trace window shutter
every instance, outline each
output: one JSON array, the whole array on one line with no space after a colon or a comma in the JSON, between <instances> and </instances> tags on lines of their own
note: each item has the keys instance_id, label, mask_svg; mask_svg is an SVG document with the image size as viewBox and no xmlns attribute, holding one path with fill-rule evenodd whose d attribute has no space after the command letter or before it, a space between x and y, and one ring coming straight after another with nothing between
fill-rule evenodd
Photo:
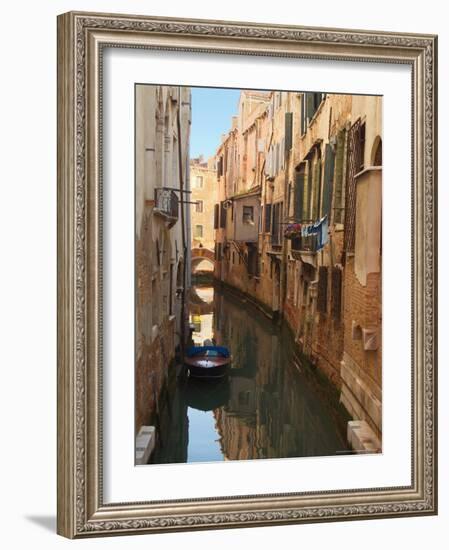
<instances>
[{"instance_id":1,"label":"window shutter","mask_svg":"<svg viewBox=\"0 0 449 550\"><path fill-rule=\"evenodd\" d=\"M306 93L306 124L309 124L315 112L314 103L315 103L314 98L314 93Z\"/></svg>"},{"instance_id":2,"label":"window shutter","mask_svg":"<svg viewBox=\"0 0 449 550\"><path fill-rule=\"evenodd\" d=\"M312 210L312 219L315 220L319 217L321 193L321 160L317 159L315 163L313 177L313 186L314 192Z\"/></svg>"},{"instance_id":3,"label":"window shutter","mask_svg":"<svg viewBox=\"0 0 449 550\"><path fill-rule=\"evenodd\" d=\"M294 204L294 218L296 222L302 222L303 216L304 182L304 177L305 175L303 170L296 173L295 185Z\"/></svg>"},{"instance_id":4,"label":"window shutter","mask_svg":"<svg viewBox=\"0 0 449 550\"><path fill-rule=\"evenodd\" d=\"M326 313L327 307L327 297L328 275L328 268L325 266L320 266L319 269L318 290L317 301L317 310L321 313Z\"/></svg>"},{"instance_id":5,"label":"window shutter","mask_svg":"<svg viewBox=\"0 0 449 550\"><path fill-rule=\"evenodd\" d=\"M274 160L273 165L274 163L273 170L273 175L276 176L278 172L278 154L279 148L277 143L276 143L273 148Z\"/></svg>"},{"instance_id":6,"label":"window shutter","mask_svg":"<svg viewBox=\"0 0 449 550\"><path fill-rule=\"evenodd\" d=\"M307 127L307 113L306 98L306 94L304 93L301 98L301 135L304 135L306 131Z\"/></svg>"},{"instance_id":7,"label":"window shutter","mask_svg":"<svg viewBox=\"0 0 449 550\"><path fill-rule=\"evenodd\" d=\"M278 174L280 172L281 168L281 143L278 143L277 146L277 169L276 174Z\"/></svg>"},{"instance_id":8,"label":"window shutter","mask_svg":"<svg viewBox=\"0 0 449 550\"><path fill-rule=\"evenodd\" d=\"M293 113L291 112L286 112L285 115L285 153L289 152L292 147L292 141L293 119Z\"/></svg>"},{"instance_id":9,"label":"window shutter","mask_svg":"<svg viewBox=\"0 0 449 550\"><path fill-rule=\"evenodd\" d=\"M344 247L345 252L354 252L355 242L356 203L356 176L362 166L363 160L360 126L361 122L359 118L354 124L349 131L348 140L348 162L345 194Z\"/></svg>"},{"instance_id":10,"label":"window shutter","mask_svg":"<svg viewBox=\"0 0 449 550\"><path fill-rule=\"evenodd\" d=\"M224 207L224 202L223 200L220 204L220 228L226 228L226 210Z\"/></svg>"},{"instance_id":11,"label":"window shutter","mask_svg":"<svg viewBox=\"0 0 449 550\"><path fill-rule=\"evenodd\" d=\"M270 204L265 204L265 215L264 228L264 232L265 232L269 233L271 229L271 215L272 205Z\"/></svg>"},{"instance_id":12,"label":"window shutter","mask_svg":"<svg viewBox=\"0 0 449 550\"><path fill-rule=\"evenodd\" d=\"M340 267L336 266L332 267L331 294L331 311L333 319L339 321L341 318L341 305L342 283L342 271Z\"/></svg>"},{"instance_id":13,"label":"window shutter","mask_svg":"<svg viewBox=\"0 0 449 550\"><path fill-rule=\"evenodd\" d=\"M323 188L322 216L328 215L328 221L330 217L330 211L332 202L333 182L335 159L335 154L330 144L326 144L325 151L324 181Z\"/></svg>"},{"instance_id":14,"label":"window shutter","mask_svg":"<svg viewBox=\"0 0 449 550\"><path fill-rule=\"evenodd\" d=\"M215 204L214 207L214 229L218 229L219 225L219 204Z\"/></svg>"},{"instance_id":15,"label":"window shutter","mask_svg":"<svg viewBox=\"0 0 449 550\"><path fill-rule=\"evenodd\" d=\"M337 136L337 143L335 163L335 173L334 196L334 219L335 223L343 223L344 217L344 192L343 181L345 152L346 130L342 128Z\"/></svg>"}]
</instances>

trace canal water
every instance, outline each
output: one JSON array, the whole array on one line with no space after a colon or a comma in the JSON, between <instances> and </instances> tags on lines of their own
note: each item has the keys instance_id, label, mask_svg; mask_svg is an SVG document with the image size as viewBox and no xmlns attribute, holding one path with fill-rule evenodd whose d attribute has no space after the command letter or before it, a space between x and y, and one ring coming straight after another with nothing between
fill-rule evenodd
<instances>
[{"instance_id":1,"label":"canal water","mask_svg":"<svg viewBox=\"0 0 449 550\"><path fill-rule=\"evenodd\" d=\"M196 462L337 455L350 452L346 440L346 424L348 419L339 403L337 391L298 352L289 331L275 324L256 308L227 291L207 286L197 286L192 289L190 299L190 318L195 343L202 344L205 339L213 339L216 344L229 347L233 358L228 377L217 381L206 381L189 378L180 367L173 371L170 382L159 406L161 412L156 449L151 458L151 463Z\"/></svg>"}]
</instances>

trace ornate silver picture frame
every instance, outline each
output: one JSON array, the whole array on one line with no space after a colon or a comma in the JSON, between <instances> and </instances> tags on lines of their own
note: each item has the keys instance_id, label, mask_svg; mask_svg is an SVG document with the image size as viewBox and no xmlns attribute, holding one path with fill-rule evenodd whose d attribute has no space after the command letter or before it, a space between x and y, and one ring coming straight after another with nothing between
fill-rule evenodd
<instances>
[{"instance_id":1,"label":"ornate silver picture frame","mask_svg":"<svg viewBox=\"0 0 449 550\"><path fill-rule=\"evenodd\" d=\"M437 237L436 233L437 195L437 36L429 35L300 27L246 23L71 12L58 16L58 481L58 533L69 538L201 529L211 529L313 522L428 515L437 514L437 286ZM402 229L411 233L411 311L402 312L411 322L411 349L403 352L410 358L411 442L410 462L411 484L398 486L267 493L261 480L260 494L207 496L203 498L154 499L150 490L146 501L106 502L104 496L104 460L103 429L106 411L103 406L103 376L105 367L103 353L104 270L103 259L103 91L103 57L106 48L193 52L225 56L233 53L251 60L254 56L366 63L400 64L411 68L411 211L412 227Z\"/></svg>"}]
</instances>

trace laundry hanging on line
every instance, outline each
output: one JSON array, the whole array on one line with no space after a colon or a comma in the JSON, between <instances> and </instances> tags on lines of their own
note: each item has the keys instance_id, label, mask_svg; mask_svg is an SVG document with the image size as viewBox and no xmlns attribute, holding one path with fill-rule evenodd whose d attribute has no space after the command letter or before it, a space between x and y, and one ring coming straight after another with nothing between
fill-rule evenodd
<instances>
[{"instance_id":1,"label":"laundry hanging on line","mask_svg":"<svg viewBox=\"0 0 449 550\"><path fill-rule=\"evenodd\" d=\"M317 250L320 250L326 243L328 239L328 219L326 214L324 217L317 221L311 224L302 225L301 230L301 236L306 237L314 235L317 235L318 239L317 246Z\"/></svg>"}]
</instances>

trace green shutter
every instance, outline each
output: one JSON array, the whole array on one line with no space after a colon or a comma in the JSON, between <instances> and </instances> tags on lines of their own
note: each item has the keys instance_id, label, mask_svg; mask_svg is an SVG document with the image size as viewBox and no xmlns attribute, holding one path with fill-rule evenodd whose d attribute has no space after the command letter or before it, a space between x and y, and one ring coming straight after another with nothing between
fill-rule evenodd
<instances>
[{"instance_id":1,"label":"green shutter","mask_svg":"<svg viewBox=\"0 0 449 550\"><path fill-rule=\"evenodd\" d=\"M335 159L335 154L330 144L326 144L325 151L324 179L323 188L322 215L323 216L327 215L329 220L330 216L330 211L332 202L333 182Z\"/></svg>"},{"instance_id":2,"label":"green shutter","mask_svg":"<svg viewBox=\"0 0 449 550\"><path fill-rule=\"evenodd\" d=\"M312 194L312 181L313 183L312 170L313 166L311 160L307 160L307 175L305 187L305 194L304 215L303 219L309 221L311 220L312 216L312 206L311 202Z\"/></svg>"},{"instance_id":3,"label":"green shutter","mask_svg":"<svg viewBox=\"0 0 449 550\"><path fill-rule=\"evenodd\" d=\"M346 129L341 129L337 136L337 148L335 162L335 173L334 196L334 219L335 223L343 223L344 217L344 200L343 193L344 189L343 184L344 158L346 134Z\"/></svg>"},{"instance_id":4,"label":"green shutter","mask_svg":"<svg viewBox=\"0 0 449 550\"><path fill-rule=\"evenodd\" d=\"M310 123L311 119L312 119L315 112L314 99L314 93L306 93L306 123Z\"/></svg>"},{"instance_id":5,"label":"green shutter","mask_svg":"<svg viewBox=\"0 0 449 550\"><path fill-rule=\"evenodd\" d=\"M295 189L294 196L294 214L295 222L301 222L303 219L304 194L304 183L305 175L303 170L296 173Z\"/></svg>"},{"instance_id":6,"label":"green shutter","mask_svg":"<svg viewBox=\"0 0 449 550\"><path fill-rule=\"evenodd\" d=\"M293 119L293 113L291 112L286 112L285 115L285 153L289 152L292 147L292 141Z\"/></svg>"},{"instance_id":7,"label":"green shutter","mask_svg":"<svg viewBox=\"0 0 449 550\"><path fill-rule=\"evenodd\" d=\"M319 213L321 194L321 160L317 159L314 166L313 175L313 202L311 215L311 219L315 220L319 217Z\"/></svg>"}]
</instances>

